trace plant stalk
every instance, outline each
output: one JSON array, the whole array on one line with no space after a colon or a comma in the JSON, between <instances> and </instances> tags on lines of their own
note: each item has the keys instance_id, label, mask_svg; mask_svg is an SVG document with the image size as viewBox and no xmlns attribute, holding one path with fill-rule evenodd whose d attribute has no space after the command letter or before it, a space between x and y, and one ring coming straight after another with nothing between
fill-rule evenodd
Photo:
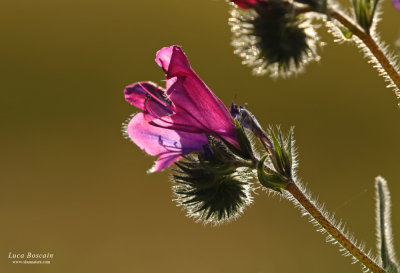
<instances>
[{"instance_id":1,"label":"plant stalk","mask_svg":"<svg viewBox=\"0 0 400 273\"><path fill-rule=\"evenodd\" d=\"M382 67L398 89L400 90L400 74L389 60L384 52L376 42L374 38L341 12L333 9L329 11L330 16L338 21L351 31L355 35L361 40L370 51L377 60Z\"/></svg>"},{"instance_id":2,"label":"plant stalk","mask_svg":"<svg viewBox=\"0 0 400 273\"><path fill-rule=\"evenodd\" d=\"M348 237L339 230L336 227L333 223L325 217L322 213L305 195L298 187L293 181L288 183L285 189L302 205L305 210L309 212L316 221L339 243L357 259L374 273L385 273L385 270L377 264L365 253L350 241Z\"/></svg>"}]
</instances>

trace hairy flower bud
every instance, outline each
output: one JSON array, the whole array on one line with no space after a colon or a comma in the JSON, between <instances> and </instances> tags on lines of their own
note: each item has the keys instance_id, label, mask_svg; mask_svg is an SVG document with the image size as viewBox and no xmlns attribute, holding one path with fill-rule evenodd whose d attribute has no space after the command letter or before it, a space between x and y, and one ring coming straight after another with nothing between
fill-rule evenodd
<instances>
[{"instance_id":1,"label":"hairy flower bud","mask_svg":"<svg viewBox=\"0 0 400 273\"><path fill-rule=\"evenodd\" d=\"M296 164L293 145L294 141L292 135L292 129L289 134L286 140L282 135L282 132L278 129L277 135L271 128L268 132L272 140L273 149L269 149L270 154L267 154L261 158L258 164L257 169L258 178L261 184L266 187L280 192L281 190L285 188L287 184L293 180ZM265 162L269 159L266 165Z\"/></svg>"},{"instance_id":2,"label":"hairy flower bud","mask_svg":"<svg viewBox=\"0 0 400 273\"><path fill-rule=\"evenodd\" d=\"M233 153L223 143L209 136L210 143L209 147L203 150L210 152L200 154L196 159L194 156L186 157L185 161L175 163L177 167L173 176L173 180L175 184L173 188L176 199L175 199L179 206L183 206L187 212L188 216L205 223L211 223L218 224L238 217L245 207L253 201L250 192L249 175L244 170L243 161Z\"/></svg>"},{"instance_id":3,"label":"hairy flower bud","mask_svg":"<svg viewBox=\"0 0 400 273\"><path fill-rule=\"evenodd\" d=\"M379 0L372 1L370 0L354 0L352 1L353 5L354 13L358 24L364 29L366 33L370 33L370 30L373 24L374 19L376 11L378 6Z\"/></svg>"},{"instance_id":4,"label":"hairy flower bud","mask_svg":"<svg viewBox=\"0 0 400 273\"><path fill-rule=\"evenodd\" d=\"M253 68L253 72L258 75L269 74L274 77L280 76L284 77L302 71L305 65L311 61L320 59L316 52L316 47L320 44L319 39L309 19L306 15L297 15L293 6L287 2L276 0L270 1L262 2L255 6L254 9L245 10L237 8L232 9L230 21L229 20L234 37L232 43L234 49L234 53L238 55L243 59L243 63Z\"/></svg>"},{"instance_id":5,"label":"hairy flower bud","mask_svg":"<svg viewBox=\"0 0 400 273\"><path fill-rule=\"evenodd\" d=\"M213 166L212 162L190 161L175 163L178 167L176 174L172 176L175 183L173 187L175 199L179 206L183 206L187 212L187 216L195 218L198 222L218 224L237 218L242 212L252 201L248 179L246 175L237 170L225 165L217 166Z\"/></svg>"}]
</instances>

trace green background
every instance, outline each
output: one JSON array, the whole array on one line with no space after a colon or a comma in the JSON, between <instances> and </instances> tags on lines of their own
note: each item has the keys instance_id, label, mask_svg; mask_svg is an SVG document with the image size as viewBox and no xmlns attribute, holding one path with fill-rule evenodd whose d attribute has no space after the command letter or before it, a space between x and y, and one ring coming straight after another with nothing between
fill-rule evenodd
<instances>
[{"instance_id":1,"label":"green background","mask_svg":"<svg viewBox=\"0 0 400 273\"><path fill-rule=\"evenodd\" d=\"M156 51L162 47L177 44L182 46L195 70L215 93L228 105L233 99L238 103L246 103L263 125L280 124L285 130L294 125L300 160L299 176L329 209L346 222L351 231L370 248L375 248L374 177L380 174L388 179L393 199L393 227L395 234L400 234L400 144L400 111L394 94L352 44L335 45L331 36L324 34L322 39L329 44L321 51L322 60L309 66L306 73L287 80L272 80L267 77L253 77L249 69L241 65L238 57L232 54L230 30L228 24L228 4L222 0L189 1L87 0L74 1L58 0L2 0L0 4L0 123L0 271L37 273L137 272L206 273L360 272L359 265L350 265L351 259L341 257L336 247L325 243L324 239L290 203L259 191L254 203L237 221L216 228L195 223L171 201L172 195L168 171L147 176L146 171L152 166L153 158L146 155L121 135L121 125L136 110L123 100L124 86L136 81L151 80L163 85L164 74L154 61ZM384 18L379 27L385 41L392 46L400 30L400 14L386 0L383 6ZM55 253L51 265L13 265L7 257L9 252L24 253L28 251ZM395 243L400 252L400 236L395 237ZM327 33L323 25L318 32Z\"/></svg>"}]
</instances>

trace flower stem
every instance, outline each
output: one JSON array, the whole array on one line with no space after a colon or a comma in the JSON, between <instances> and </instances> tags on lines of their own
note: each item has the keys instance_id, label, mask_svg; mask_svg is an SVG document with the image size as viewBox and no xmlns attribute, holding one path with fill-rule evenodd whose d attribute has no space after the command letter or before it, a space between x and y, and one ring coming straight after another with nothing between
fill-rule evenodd
<instances>
[{"instance_id":1,"label":"flower stem","mask_svg":"<svg viewBox=\"0 0 400 273\"><path fill-rule=\"evenodd\" d=\"M302 205L305 210L309 212L316 221L341 245L351 254L358 260L374 273L385 273L384 269L377 264L365 253L353 243L351 242L349 238L338 229L330 220L326 218L323 214L313 203L301 190L293 181L289 182L285 189Z\"/></svg>"},{"instance_id":2,"label":"flower stem","mask_svg":"<svg viewBox=\"0 0 400 273\"><path fill-rule=\"evenodd\" d=\"M387 74L393 82L397 89L400 89L400 76L397 70L388 58L382 49L371 35L363 30L362 28L358 26L355 22L339 11L331 8L329 15L333 18L337 20L347 28L363 42L377 60Z\"/></svg>"}]
</instances>

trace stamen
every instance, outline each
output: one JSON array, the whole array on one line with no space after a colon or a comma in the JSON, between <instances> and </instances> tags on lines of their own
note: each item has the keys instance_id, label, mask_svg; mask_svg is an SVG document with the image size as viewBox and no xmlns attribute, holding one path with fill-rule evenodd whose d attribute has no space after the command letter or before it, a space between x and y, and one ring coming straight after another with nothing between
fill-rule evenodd
<instances>
[{"instance_id":1,"label":"stamen","mask_svg":"<svg viewBox=\"0 0 400 273\"><path fill-rule=\"evenodd\" d=\"M143 83L138 83L139 86L149 95L161 104L168 108L171 104L171 102L169 101L165 101L159 98L154 94L147 89L141 84Z\"/></svg>"}]
</instances>

